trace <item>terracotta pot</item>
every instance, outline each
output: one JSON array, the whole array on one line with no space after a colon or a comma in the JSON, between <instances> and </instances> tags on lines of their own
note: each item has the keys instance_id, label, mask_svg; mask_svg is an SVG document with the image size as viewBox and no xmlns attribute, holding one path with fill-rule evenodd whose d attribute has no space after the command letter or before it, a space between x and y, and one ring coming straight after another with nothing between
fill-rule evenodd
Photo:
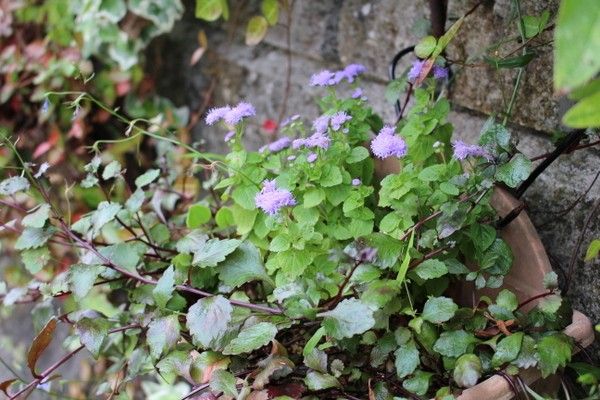
<instances>
[{"instance_id":1,"label":"terracotta pot","mask_svg":"<svg viewBox=\"0 0 600 400\"><path fill-rule=\"evenodd\" d=\"M545 274L552 271L551 265L542 243L535 229L526 212L521 212L518 217L501 231L501 236L513 250L514 260L511 271L505 278L503 288L508 288L516 294L520 302L546 291L542 284ZM511 399L515 396L508 382L502 376L495 375L466 390L457 398L461 400L506 400ZM565 328L564 332L583 348L589 346L594 340L594 332L592 324L588 317L578 311L574 310L571 324ZM504 216L519 205L519 201L503 190L497 188L494 192L491 203L500 215ZM473 304L473 298L478 298L481 294L493 295L502 289L477 291L472 287L464 287L459 300L464 304ZM519 375L524 383L530 386L541 379L540 373L535 369L525 369ZM552 380L545 379L543 387L554 386ZM538 302L534 301L528 305L529 309L534 307ZM578 352L579 347L575 347L573 351Z\"/></svg>"},{"instance_id":2,"label":"terracotta pot","mask_svg":"<svg viewBox=\"0 0 600 400\"><path fill-rule=\"evenodd\" d=\"M499 291L505 288L514 292L520 302L524 301L547 290L543 287L543 277L552 270L549 259L537 232L526 212L524 211L509 224L501 230L501 236L512 249L514 260L511 270L504 280L503 286L498 289L490 289L476 290L473 284L466 282L453 296L457 302L465 306L472 306L482 295L495 296ZM508 400L513 398L514 394L507 380L499 375L495 375L464 391L457 400ZM565 328L564 333L571 337L580 347L575 347L573 352L578 352L580 348L584 348L590 345L594 340L594 330L591 322L588 317L578 311L574 310L571 324ZM501 217L505 216L521 203L510 194L501 188L496 188L491 199L491 203ZM397 160L388 159L384 161L377 161L375 169L377 180L388 174L397 172L400 168ZM530 386L541 380L541 374L535 369L525 369L519 375L524 383ZM558 381L549 378L538 383L544 384L544 391L550 387L558 388ZM530 302L523 310L528 310L536 306L539 300Z\"/></svg>"}]
</instances>

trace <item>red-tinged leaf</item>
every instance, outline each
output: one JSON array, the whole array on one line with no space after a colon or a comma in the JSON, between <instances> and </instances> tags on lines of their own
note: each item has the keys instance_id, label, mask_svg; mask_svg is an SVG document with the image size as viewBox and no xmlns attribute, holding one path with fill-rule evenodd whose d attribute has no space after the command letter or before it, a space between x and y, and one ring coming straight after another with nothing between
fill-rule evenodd
<instances>
[{"instance_id":1,"label":"red-tinged leaf","mask_svg":"<svg viewBox=\"0 0 600 400\"><path fill-rule=\"evenodd\" d=\"M300 399L305 391L306 391L306 387L300 384L296 383L291 383L284 385L278 385L270 386L266 388L268 391L270 399L280 396L286 396L290 397L294 399Z\"/></svg>"},{"instance_id":2,"label":"red-tinged leaf","mask_svg":"<svg viewBox=\"0 0 600 400\"><path fill-rule=\"evenodd\" d=\"M35 367L38 360L41 355L49 345L53 337L53 334L56 328L57 322L56 318L52 318L44 327L40 332L34 339L28 353L27 362L29 368L32 374L36 378L41 377L35 371Z\"/></svg>"},{"instance_id":3,"label":"red-tinged leaf","mask_svg":"<svg viewBox=\"0 0 600 400\"><path fill-rule=\"evenodd\" d=\"M127 94L131 91L132 87L131 81L129 79L125 79L120 81L116 83L116 92L119 97L123 96Z\"/></svg>"},{"instance_id":4,"label":"red-tinged leaf","mask_svg":"<svg viewBox=\"0 0 600 400\"><path fill-rule=\"evenodd\" d=\"M368 382L368 396L369 400L376 400L376 396L371 386L371 379L369 379Z\"/></svg>"},{"instance_id":5,"label":"red-tinged leaf","mask_svg":"<svg viewBox=\"0 0 600 400\"><path fill-rule=\"evenodd\" d=\"M263 390L259 391L255 391L249 394L249 396L245 399L248 400L269 400L270 398L268 393L266 390Z\"/></svg>"},{"instance_id":6,"label":"red-tinged leaf","mask_svg":"<svg viewBox=\"0 0 600 400\"><path fill-rule=\"evenodd\" d=\"M420 85L426 78L429 74L432 68L433 68L434 62L435 60L432 58L425 60L425 62L418 78L417 79L414 84L415 87Z\"/></svg>"},{"instance_id":7,"label":"red-tinged leaf","mask_svg":"<svg viewBox=\"0 0 600 400\"><path fill-rule=\"evenodd\" d=\"M9 388L12 384L13 383L17 381L17 379L8 379L10 380L6 380L0 383L0 389L6 396L11 397L11 396L8 391Z\"/></svg>"},{"instance_id":8,"label":"red-tinged leaf","mask_svg":"<svg viewBox=\"0 0 600 400\"><path fill-rule=\"evenodd\" d=\"M46 141L39 144L34 151L33 156L34 159L39 157L49 151L53 146L49 141Z\"/></svg>"},{"instance_id":9,"label":"red-tinged leaf","mask_svg":"<svg viewBox=\"0 0 600 400\"><path fill-rule=\"evenodd\" d=\"M73 123L70 130L69 129L68 137L73 138L82 139L84 135L84 128L83 121L79 118L77 118Z\"/></svg>"}]
</instances>

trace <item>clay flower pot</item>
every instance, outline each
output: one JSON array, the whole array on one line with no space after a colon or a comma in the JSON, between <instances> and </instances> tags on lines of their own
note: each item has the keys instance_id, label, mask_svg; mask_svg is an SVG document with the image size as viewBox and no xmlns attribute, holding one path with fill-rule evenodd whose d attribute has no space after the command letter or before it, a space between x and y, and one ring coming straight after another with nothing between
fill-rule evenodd
<instances>
[{"instance_id":1,"label":"clay flower pot","mask_svg":"<svg viewBox=\"0 0 600 400\"><path fill-rule=\"evenodd\" d=\"M505 277L503 287L513 291L521 302L546 291L543 285L543 277L552 270L550 262L536 230L526 212L521 212L518 217L501 230L501 235L513 251L514 261L510 273ZM508 400L513 398L514 394L507 380L499 375L495 375L466 390L457 399L462 400ZM588 317L574 309L571 324L565 328L564 333L572 338L580 347L575 347L574 352L591 344L594 340L594 332L592 324ZM506 191L497 187L493 194L491 203L502 218L519 205L519 201ZM502 289L476 291L473 286L463 288L458 300L466 305L473 303L473 298L479 298L480 294L494 295ZM523 382L530 386L541 379L541 374L536 369L532 368L521 371L519 375ZM552 382L552 378L546 378L543 382L545 389L559 381ZM525 309L531 309L537 304L538 300L528 304Z\"/></svg>"}]
</instances>

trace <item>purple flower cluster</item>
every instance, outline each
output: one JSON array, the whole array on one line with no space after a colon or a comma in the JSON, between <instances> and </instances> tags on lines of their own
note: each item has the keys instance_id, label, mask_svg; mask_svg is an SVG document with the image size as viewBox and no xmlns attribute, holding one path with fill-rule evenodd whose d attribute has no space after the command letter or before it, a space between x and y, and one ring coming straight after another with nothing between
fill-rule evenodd
<instances>
[{"instance_id":1,"label":"purple flower cluster","mask_svg":"<svg viewBox=\"0 0 600 400\"><path fill-rule=\"evenodd\" d=\"M324 70L312 75L310 81L310 86L319 86L323 87L336 85L345 79L351 84L357 77L366 71L366 67L360 64L350 64L341 70L332 72L328 70Z\"/></svg>"},{"instance_id":2,"label":"purple flower cluster","mask_svg":"<svg viewBox=\"0 0 600 400\"><path fill-rule=\"evenodd\" d=\"M459 160L463 160L469 157L483 157L489 161L493 159L492 155L488 151L482 147L477 145L471 145L459 140L455 140L452 144L454 152L454 157Z\"/></svg>"},{"instance_id":3,"label":"purple flower cluster","mask_svg":"<svg viewBox=\"0 0 600 400\"><path fill-rule=\"evenodd\" d=\"M351 183L354 186L360 186L362 182L360 179L356 178L354 178Z\"/></svg>"},{"instance_id":4,"label":"purple flower cluster","mask_svg":"<svg viewBox=\"0 0 600 400\"><path fill-rule=\"evenodd\" d=\"M272 152L276 153L285 149L290 146L291 142L292 142L290 138L288 137L283 137L273 142L268 145L268 149Z\"/></svg>"},{"instance_id":5,"label":"purple flower cluster","mask_svg":"<svg viewBox=\"0 0 600 400\"><path fill-rule=\"evenodd\" d=\"M352 119L352 117L345 112L341 111L333 115L330 120L332 129L335 131L338 131L344 123Z\"/></svg>"},{"instance_id":6,"label":"purple flower cluster","mask_svg":"<svg viewBox=\"0 0 600 400\"><path fill-rule=\"evenodd\" d=\"M229 142L235 135L235 131L229 131L224 137L224 141L227 142Z\"/></svg>"},{"instance_id":7,"label":"purple flower cluster","mask_svg":"<svg viewBox=\"0 0 600 400\"><path fill-rule=\"evenodd\" d=\"M407 149L405 141L399 136L395 135L395 128L391 126L384 126L376 137L371 141L371 148L373 152L378 158L383 159L394 156L399 158L406 155Z\"/></svg>"},{"instance_id":8,"label":"purple flower cluster","mask_svg":"<svg viewBox=\"0 0 600 400\"><path fill-rule=\"evenodd\" d=\"M239 102L236 106L232 107L228 105L223 107L210 109L205 119L205 120L208 125L212 125L221 120L223 120L230 125L236 125L245 118L255 116L256 112L254 108L250 103L244 102Z\"/></svg>"},{"instance_id":9,"label":"purple flower cluster","mask_svg":"<svg viewBox=\"0 0 600 400\"><path fill-rule=\"evenodd\" d=\"M277 214L281 208L296 205L296 201L290 191L277 188L275 180L264 180L262 190L255 196L255 205L267 214L273 216Z\"/></svg>"},{"instance_id":10,"label":"purple flower cluster","mask_svg":"<svg viewBox=\"0 0 600 400\"><path fill-rule=\"evenodd\" d=\"M351 98L356 99L360 99L364 101L368 100L367 99L367 97L363 95L363 91L361 88L356 88L353 92L352 91Z\"/></svg>"},{"instance_id":11,"label":"purple flower cluster","mask_svg":"<svg viewBox=\"0 0 600 400\"><path fill-rule=\"evenodd\" d=\"M316 153L313 152L313 153L308 154L307 159L308 162L310 163L314 163L318 157Z\"/></svg>"},{"instance_id":12,"label":"purple flower cluster","mask_svg":"<svg viewBox=\"0 0 600 400\"><path fill-rule=\"evenodd\" d=\"M313 148L317 147L325 150L329 147L331 139L324 133L316 132L308 138L303 138L295 139L292 143L292 148L297 149L302 147Z\"/></svg>"},{"instance_id":13,"label":"purple flower cluster","mask_svg":"<svg viewBox=\"0 0 600 400\"><path fill-rule=\"evenodd\" d=\"M418 78L421 74L425 65L425 60L414 60L412 66L407 75L408 80L414 83ZM433 65L433 74L434 78L440 80L447 79L449 75L449 69L439 65Z\"/></svg>"}]
</instances>

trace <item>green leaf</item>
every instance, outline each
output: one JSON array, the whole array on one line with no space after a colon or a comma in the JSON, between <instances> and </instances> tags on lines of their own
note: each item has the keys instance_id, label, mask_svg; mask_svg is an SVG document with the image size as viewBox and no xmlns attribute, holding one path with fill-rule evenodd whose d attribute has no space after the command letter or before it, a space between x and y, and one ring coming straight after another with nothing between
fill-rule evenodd
<instances>
[{"instance_id":1,"label":"green leaf","mask_svg":"<svg viewBox=\"0 0 600 400\"><path fill-rule=\"evenodd\" d=\"M143 174L136 178L135 183L136 187L141 188L151 183L156 179L157 179L160 174L160 170L156 169L150 169Z\"/></svg>"},{"instance_id":2,"label":"green leaf","mask_svg":"<svg viewBox=\"0 0 600 400\"><path fill-rule=\"evenodd\" d=\"M99 249L99 253L114 264L133 273L137 273L136 269L141 257L146 251L147 247L145 244L137 242L128 242L126 243L120 243L113 245L103 247ZM100 264L105 261L99 258L94 260L95 263Z\"/></svg>"},{"instance_id":3,"label":"green leaf","mask_svg":"<svg viewBox=\"0 0 600 400\"><path fill-rule=\"evenodd\" d=\"M118 177L121 173L121 165L118 161L114 160L113 159L104 169L102 175L102 179L105 180L109 180L109 179Z\"/></svg>"},{"instance_id":4,"label":"green leaf","mask_svg":"<svg viewBox=\"0 0 600 400\"><path fill-rule=\"evenodd\" d=\"M352 149L349 156L346 159L347 164L351 164L359 162L369 157L369 153L368 149L362 146L358 146L353 148Z\"/></svg>"},{"instance_id":5,"label":"green leaf","mask_svg":"<svg viewBox=\"0 0 600 400\"><path fill-rule=\"evenodd\" d=\"M150 353L154 359L158 359L163 354L175 346L180 337L180 328L178 316L174 314L172 315L166 316L154 319L148 326L147 337L147 341L150 349Z\"/></svg>"},{"instance_id":6,"label":"green leaf","mask_svg":"<svg viewBox=\"0 0 600 400\"><path fill-rule=\"evenodd\" d=\"M493 356L492 361L492 366L496 368L501 366L506 363L510 362L516 359L520 351L523 340L524 334L523 332L518 332L506 337L500 341L497 345L496 350Z\"/></svg>"},{"instance_id":7,"label":"green leaf","mask_svg":"<svg viewBox=\"0 0 600 400\"><path fill-rule=\"evenodd\" d=\"M553 289L558 288L558 275L553 271L549 271L551 272L546 273L544 277L543 282L544 288L549 289Z\"/></svg>"},{"instance_id":8,"label":"green leaf","mask_svg":"<svg viewBox=\"0 0 600 400\"><path fill-rule=\"evenodd\" d=\"M145 200L145 194L143 190L138 187L131 196L126 200L125 205L126 209L132 213L135 213L140 210Z\"/></svg>"},{"instance_id":9,"label":"green leaf","mask_svg":"<svg viewBox=\"0 0 600 400\"><path fill-rule=\"evenodd\" d=\"M420 396L424 396L427 392L429 388L430 380L433 375L433 373L417 370L413 377L410 378L403 381L403 387L407 390Z\"/></svg>"},{"instance_id":10,"label":"green leaf","mask_svg":"<svg viewBox=\"0 0 600 400\"><path fill-rule=\"evenodd\" d=\"M256 45L262 41L266 35L268 27L268 23L264 16L253 16L248 22L246 30L246 37L245 41L247 46L252 46Z\"/></svg>"},{"instance_id":11,"label":"green leaf","mask_svg":"<svg viewBox=\"0 0 600 400\"><path fill-rule=\"evenodd\" d=\"M600 239L594 239L590 244L586 252L585 261L589 261L596 258L600 252Z\"/></svg>"},{"instance_id":12,"label":"green leaf","mask_svg":"<svg viewBox=\"0 0 600 400\"><path fill-rule=\"evenodd\" d=\"M410 250L413 246L415 232L414 229L411 233L411 234L404 258L399 268L399 271L396 280L400 283L404 282L410 263L411 258L410 257Z\"/></svg>"},{"instance_id":13,"label":"green leaf","mask_svg":"<svg viewBox=\"0 0 600 400\"><path fill-rule=\"evenodd\" d=\"M204 348L210 348L223 337L227 330L228 324L232 317L233 308L229 301L221 295L204 298L199 300L189 308L187 316L187 326L193 338L194 343Z\"/></svg>"},{"instance_id":14,"label":"green leaf","mask_svg":"<svg viewBox=\"0 0 600 400\"><path fill-rule=\"evenodd\" d=\"M549 10L544 10L540 16L523 16L522 21L523 21L525 37L529 39L537 35L543 31L549 19L550 15Z\"/></svg>"},{"instance_id":15,"label":"green leaf","mask_svg":"<svg viewBox=\"0 0 600 400\"><path fill-rule=\"evenodd\" d=\"M600 2L593 0L563 0L559 9L555 34L554 86L558 91L569 91L583 84L596 75L600 67L600 25Z\"/></svg>"},{"instance_id":16,"label":"green leaf","mask_svg":"<svg viewBox=\"0 0 600 400\"><path fill-rule=\"evenodd\" d=\"M29 249L38 248L44 245L56 231L52 228L45 229L39 228L32 228L26 227L22 232L22 233L17 240L14 246L15 250L25 250Z\"/></svg>"},{"instance_id":17,"label":"green leaf","mask_svg":"<svg viewBox=\"0 0 600 400\"><path fill-rule=\"evenodd\" d=\"M343 178L339 167L331 165L325 165L323 168L322 175L320 181L321 186L326 188L335 186L341 184L343 180Z\"/></svg>"},{"instance_id":18,"label":"green leaf","mask_svg":"<svg viewBox=\"0 0 600 400\"><path fill-rule=\"evenodd\" d=\"M174 270L173 266L169 266L163 273L153 290L153 296L155 300L157 305L162 308L165 308L167 304L172 297L175 282L174 275Z\"/></svg>"},{"instance_id":19,"label":"green leaf","mask_svg":"<svg viewBox=\"0 0 600 400\"><path fill-rule=\"evenodd\" d=\"M222 393L227 396L231 396L233 398L237 398L238 394L236 386L236 380L235 376L231 373L223 369L218 369L212 373L212 377L210 383L210 388L212 392L218 393Z\"/></svg>"},{"instance_id":20,"label":"green leaf","mask_svg":"<svg viewBox=\"0 0 600 400\"><path fill-rule=\"evenodd\" d=\"M319 317L324 317L323 325L326 329L327 333L337 339L349 338L357 334L361 334L369 330L376 324L373 315L373 309L355 298L343 300L332 310L318 314Z\"/></svg>"},{"instance_id":21,"label":"green leaf","mask_svg":"<svg viewBox=\"0 0 600 400\"><path fill-rule=\"evenodd\" d=\"M221 207L217 212L215 216L215 221L218 227L221 228L225 228L234 225L234 219L232 211L228 208L224 207Z\"/></svg>"},{"instance_id":22,"label":"green leaf","mask_svg":"<svg viewBox=\"0 0 600 400\"><path fill-rule=\"evenodd\" d=\"M496 180L503 182L508 186L512 188L516 187L528 177L531 171L531 161L521 153L518 153L507 163L499 167L496 172L495 177Z\"/></svg>"},{"instance_id":23,"label":"green leaf","mask_svg":"<svg viewBox=\"0 0 600 400\"><path fill-rule=\"evenodd\" d=\"M438 278L448 273L448 270L444 262L434 259L430 259L423 262L416 267L414 271L421 279L426 280Z\"/></svg>"},{"instance_id":24,"label":"green leaf","mask_svg":"<svg viewBox=\"0 0 600 400\"><path fill-rule=\"evenodd\" d=\"M327 374L315 371L309 371L304 379L304 381L308 389L314 391L323 390L335 387L342 387L338 380L334 376Z\"/></svg>"},{"instance_id":25,"label":"green leaf","mask_svg":"<svg viewBox=\"0 0 600 400\"><path fill-rule=\"evenodd\" d=\"M589 96L584 98L567 111L563 117L562 121L565 125L575 128L600 127L600 117L598 110L600 106L600 91L599 91Z\"/></svg>"},{"instance_id":26,"label":"green leaf","mask_svg":"<svg viewBox=\"0 0 600 400\"><path fill-rule=\"evenodd\" d=\"M394 352L395 360L395 366L397 375L400 380L411 374L416 370L420 363L420 354L415 344L412 340L401 346Z\"/></svg>"},{"instance_id":27,"label":"green leaf","mask_svg":"<svg viewBox=\"0 0 600 400\"><path fill-rule=\"evenodd\" d=\"M195 17L201 19L208 21L214 21L218 19L222 15L223 11L222 0L196 0Z\"/></svg>"},{"instance_id":28,"label":"green leaf","mask_svg":"<svg viewBox=\"0 0 600 400\"><path fill-rule=\"evenodd\" d=\"M322 189L318 188L313 188L308 190L304 193L303 200L303 204L304 208L309 208L314 207L320 204L325 198L325 193Z\"/></svg>"},{"instance_id":29,"label":"green leaf","mask_svg":"<svg viewBox=\"0 0 600 400\"><path fill-rule=\"evenodd\" d=\"M471 345L477 342L477 340L474 335L463 330L455 330L453 331L448 331L442 332L440 336L436 341L433 348L435 351L446 357L458 357L468 352Z\"/></svg>"},{"instance_id":30,"label":"green leaf","mask_svg":"<svg viewBox=\"0 0 600 400\"><path fill-rule=\"evenodd\" d=\"M91 224L91 228L90 235L95 238L100 232L101 228L108 223L115 219L116 216L121 209L121 205L117 203L113 203L105 201L102 201L98 206L97 210L92 213L90 219Z\"/></svg>"},{"instance_id":31,"label":"green leaf","mask_svg":"<svg viewBox=\"0 0 600 400\"><path fill-rule=\"evenodd\" d=\"M191 229L195 229L208 222L211 218L211 212L210 208L202 204L193 204L188 210L186 221L186 226Z\"/></svg>"},{"instance_id":32,"label":"green leaf","mask_svg":"<svg viewBox=\"0 0 600 400\"><path fill-rule=\"evenodd\" d=\"M261 9L264 16L268 23L272 26L278 23L279 15L279 7L278 0L263 0L261 4Z\"/></svg>"},{"instance_id":33,"label":"green leaf","mask_svg":"<svg viewBox=\"0 0 600 400\"><path fill-rule=\"evenodd\" d=\"M509 311L515 311L519 305L518 300L515 294L510 291L504 288L498 295L496 299L496 304L504 308Z\"/></svg>"},{"instance_id":34,"label":"green leaf","mask_svg":"<svg viewBox=\"0 0 600 400\"><path fill-rule=\"evenodd\" d=\"M236 239L218 239L210 239L202 244L201 247L195 250L192 265L203 267L213 267L225 260L226 256L234 252L239 247L242 242Z\"/></svg>"},{"instance_id":35,"label":"green leaf","mask_svg":"<svg viewBox=\"0 0 600 400\"><path fill-rule=\"evenodd\" d=\"M25 266L29 273L34 274L38 273L48 263L51 258L51 255L47 247L41 247L41 248L26 250L21 253L22 260Z\"/></svg>"},{"instance_id":36,"label":"green leaf","mask_svg":"<svg viewBox=\"0 0 600 400\"><path fill-rule=\"evenodd\" d=\"M388 103L392 104L399 100L400 94L406 89L407 83L407 79L396 79L389 82L386 87L384 94L385 99Z\"/></svg>"},{"instance_id":37,"label":"green leaf","mask_svg":"<svg viewBox=\"0 0 600 400\"><path fill-rule=\"evenodd\" d=\"M568 337L561 333L555 333L544 337L538 342L537 346L539 362L539 366L541 370L543 379L556 372L559 367L565 367L567 363L571 358L572 346Z\"/></svg>"},{"instance_id":38,"label":"green leaf","mask_svg":"<svg viewBox=\"0 0 600 400\"><path fill-rule=\"evenodd\" d=\"M49 217L49 213L51 208L49 204L43 203L36 208L33 212L31 212L24 217L21 223L24 227L38 228L42 228Z\"/></svg>"},{"instance_id":39,"label":"green leaf","mask_svg":"<svg viewBox=\"0 0 600 400\"><path fill-rule=\"evenodd\" d=\"M233 253L226 258L226 260L219 264L219 277L225 285L233 288L254 280L262 280L267 282L273 284L272 280L265 271L261 255L259 251L254 245L249 242L243 242Z\"/></svg>"},{"instance_id":40,"label":"green leaf","mask_svg":"<svg viewBox=\"0 0 600 400\"><path fill-rule=\"evenodd\" d=\"M109 322L103 318L82 318L76 323L76 328L80 341L93 356L96 360L98 358L103 341L108 334Z\"/></svg>"},{"instance_id":41,"label":"green leaf","mask_svg":"<svg viewBox=\"0 0 600 400\"><path fill-rule=\"evenodd\" d=\"M97 278L105 268L101 265L74 264L70 267L68 275L70 289L73 293L76 300L81 301L89 292L92 288Z\"/></svg>"},{"instance_id":42,"label":"green leaf","mask_svg":"<svg viewBox=\"0 0 600 400\"><path fill-rule=\"evenodd\" d=\"M214 371L227 368L231 360L229 357L226 357L216 352L208 351L202 353L193 360L190 369L190 375L196 383L206 383L210 381Z\"/></svg>"},{"instance_id":43,"label":"green leaf","mask_svg":"<svg viewBox=\"0 0 600 400\"><path fill-rule=\"evenodd\" d=\"M223 349L223 354L228 355L237 355L245 353L249 353L266 345L274 339L277 333L277 328L274 324L266 322L260 322L247 328L242 329L238 335Z\"/></svg>"},{"instance_id":44,"label":"green leaf","mask_svg":"<svg viewBox=\"0 0 600 400\"><path fill-rule=\"evenodd\" d=\"M417 56L422 59L427 58L432 54L436 47L437 41L435 37L430 35L423 38L415 47L414 51Z\"/></svg>"},{"instance_id":45,"label":"green leaf","mask_svg":"<svg viewBox=\"0 0 600 400\"><path fill-rule=\"evenodd\" d=\"M428 299L425 304L423 309L422 318L427 321L434 323L440 323L445 322L452 318L457 310L458 310L458 306L449 298L441 296L443 297L433 297Z\"/></svg>"},{"instance_id":46,"label":"green leaf","mask_svg":"<svg viewBox=\"0 0 600 400\"><path fill-rule=\"evenodd\" d=\"M475 386L482 375L483 367L480 359L474 354L465 354L460 357L457 360L454 368L453 375L454 380L459 387L468 388Z\"/></svg>"},{"instance_id":47,"label":"green leaf","mask_svg":"<svg viewBox=\"0 0 600 400\"><path fill-rule=\"evenodd\" d=\"M21 191L27 190L30 186L29 182L25 177L19 176L15 176L4 180L0 183L0 195L7 196L14 194Z\"/></svg>"},{"instance_id":48,"label":"green leaf","mask_svg":"<svg viewBox=\"0 0 600 400\"><path fill-rule=\"evenodd\" d=\"M313 351L319 342L323 337L326 333L326 330L322 325L311 337L306 343L303 350L303 356L307 358L307 355Z\"/></svg>"}]
</instances>

